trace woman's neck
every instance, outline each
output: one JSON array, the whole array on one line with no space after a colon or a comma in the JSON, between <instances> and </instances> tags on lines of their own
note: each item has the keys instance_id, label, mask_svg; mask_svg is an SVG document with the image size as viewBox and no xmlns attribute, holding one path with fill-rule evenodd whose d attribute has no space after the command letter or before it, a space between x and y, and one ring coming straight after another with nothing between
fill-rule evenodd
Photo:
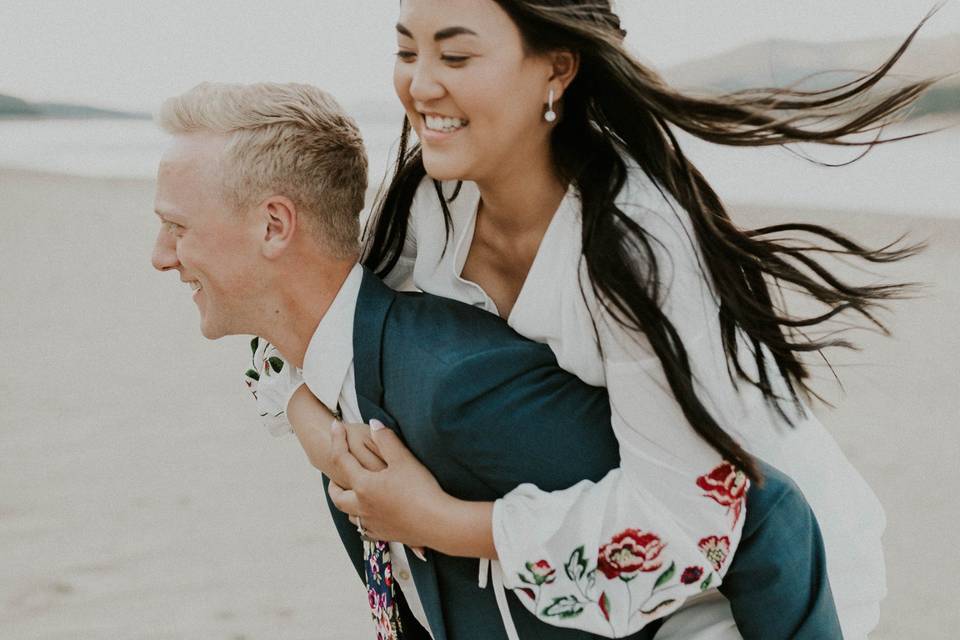
<instances>
[{"instance_id":1,"label":"woman's neck","mask_svg":"<svg viewBox=\"0 0 960 640\"><path fill-rule=\"evenodd\" d=\"M477 184L480 194L480 210L487 226L515 238L545 230L566 193L566 186L557 174L556 169L546 153L539 162L527 163L522 170L504 170L495 177L487 180L478 180Z\"/></svg>"}]
</instances>

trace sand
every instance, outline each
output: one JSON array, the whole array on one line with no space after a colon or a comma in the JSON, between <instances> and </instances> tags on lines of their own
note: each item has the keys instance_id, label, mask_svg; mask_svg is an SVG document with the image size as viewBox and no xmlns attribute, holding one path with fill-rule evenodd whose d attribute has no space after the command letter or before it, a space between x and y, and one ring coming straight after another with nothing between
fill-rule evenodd
<instances>
[{"instance_id":1,"label":"sand","mask_svg":"<svg viewBox=\"0 0 960 640\"><path fill-rule=\"evenodd\" d=\"M292 438L274 440L261 428L239 377L246 364L246 339L203 340L189 290L174 275L154 273L148 259L157 224L152 212L151 181L85 179L0 169L0 334L5 338L0 431L0 637L22 639L277 639L370 639L365 598L327 516L319 479ZM932 283L924 298L898 305L890 320L894 339L860 333L864 352L835 355L846 391L834 408L817 411L883 500L890 521L886 541L890 591L875 638L947 638L960 624L952 576L960 567L954 536L958 515L960 386L960 340L955 328L960 312L960 219L764 211L738 206L743 221L762 223L799 217L828 222L868 242L880 242L907 230L932 241L926 254L884 273Z\"/></svg>"}]
</instances>

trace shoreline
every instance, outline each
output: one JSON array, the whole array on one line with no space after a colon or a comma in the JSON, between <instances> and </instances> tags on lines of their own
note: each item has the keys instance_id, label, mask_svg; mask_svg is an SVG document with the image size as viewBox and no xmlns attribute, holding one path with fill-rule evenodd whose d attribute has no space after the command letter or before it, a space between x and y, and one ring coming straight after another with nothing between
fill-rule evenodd
<instances>
[{"instance_id":1,"label":"shoreline","mask_svg":"<svg viewBox=\"0 0 960 640\"><path fill-rule=\"evenodd\" d=\"M801 218L819 218L835 214L848 216L857 219L881 217L887 219L904 219L914 221L949 221L960 220L960 202L955 214L937 211L920 213L911 213L886 210L865 212L845 207L830 208L813 206L807 207L802 205L790 206L733 200L723 203L733 217L753 219L766 215L781 217L786 211ZM72 180L95 183L124 184L153 187L156 178L129 176L110 176L88 175L53 170L26 168L0 163L0 180L18 179L35 180ZM371 203L380 187L379 182L367 188L367 204Z\"/></svg>"}]
</instances>

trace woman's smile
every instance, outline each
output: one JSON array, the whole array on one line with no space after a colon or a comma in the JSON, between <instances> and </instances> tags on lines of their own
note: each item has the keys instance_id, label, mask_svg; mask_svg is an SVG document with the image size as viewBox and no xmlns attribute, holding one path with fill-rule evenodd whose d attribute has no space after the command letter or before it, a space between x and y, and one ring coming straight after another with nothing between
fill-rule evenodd
<instances>
[{"instance_id":1,"label":"woman's smile","mask_svg":"<svg viewBox=\"0 0 960 640\"><path fill-rule=\"evenodd\" d=\"M417 131L422 142L427 145L440 143L448 141L455 137L469 126L469 120L432 113L419 113L420 121Z\"/></svg>"}]
</instances>

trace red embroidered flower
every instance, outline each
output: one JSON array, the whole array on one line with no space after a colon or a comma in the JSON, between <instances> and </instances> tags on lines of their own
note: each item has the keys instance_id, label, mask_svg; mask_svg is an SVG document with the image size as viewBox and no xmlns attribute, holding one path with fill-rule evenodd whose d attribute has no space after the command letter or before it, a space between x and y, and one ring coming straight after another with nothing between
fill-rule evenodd
<instances>
[{"instance_id":1,"label":"red embroidered flower","mask_svg":"<svg viewBox=\"0 0 960 640\"><path fill-rule=\"evenodd\" d=\"M534 563L526 563L526 567L532 575L536 585L549 584L555 582L555 569L551 566L547 560L542 559Z\"/></svg>"},{"instance_id":2,"label":"red embroidered flower","mask_svg":"<svg viewBox=\"0 0 960 640\"><path fill-rule=\"evenodd\" d=\"M613 537L609 543L602 546L599 550L598 567L608 579L619 578L625 581L631 580L640 572L651 572L660 568L662 564L659 556L665 545L656 534L635 529L627 529Z\"/></svg>"},{"instance_id":3,"label":"red embroidered flower","mask_svg":"<svg viewBox=\"0 0 960 640\"><path fill-rule=\"evenodd\" d=\"M691 584L698 581L703 574L703 569L698 566L691 566L686 568L681 576L680 580L682 584Z\"/></svg>"},{"instance_id":4,"label":"red embroidered flower","mask_svg":"<svg viewBox=\"0 0 960 640\"><path fill-rule=\"evenodd\" d=\"M706 557L713 565L715 569L719 571L723 565L729 554L730 548L730 539L726 536L708 536L699 541L699 547Z\"/></svg>"},{"instance_id":5,"label":"red embroidered flower","mask_svg":"<svg viewBox=\"0 0 960 640\"><path fill-rule=\"evenodd\" d=\"M711 498L721 505L728 507L734 512L734 525L739 518L745 495L749 487L749 482L745 474L729 462L725 461L707 474L697 478L696 484L706 492L706 496Z\"/></svg>"}]
</instances>

